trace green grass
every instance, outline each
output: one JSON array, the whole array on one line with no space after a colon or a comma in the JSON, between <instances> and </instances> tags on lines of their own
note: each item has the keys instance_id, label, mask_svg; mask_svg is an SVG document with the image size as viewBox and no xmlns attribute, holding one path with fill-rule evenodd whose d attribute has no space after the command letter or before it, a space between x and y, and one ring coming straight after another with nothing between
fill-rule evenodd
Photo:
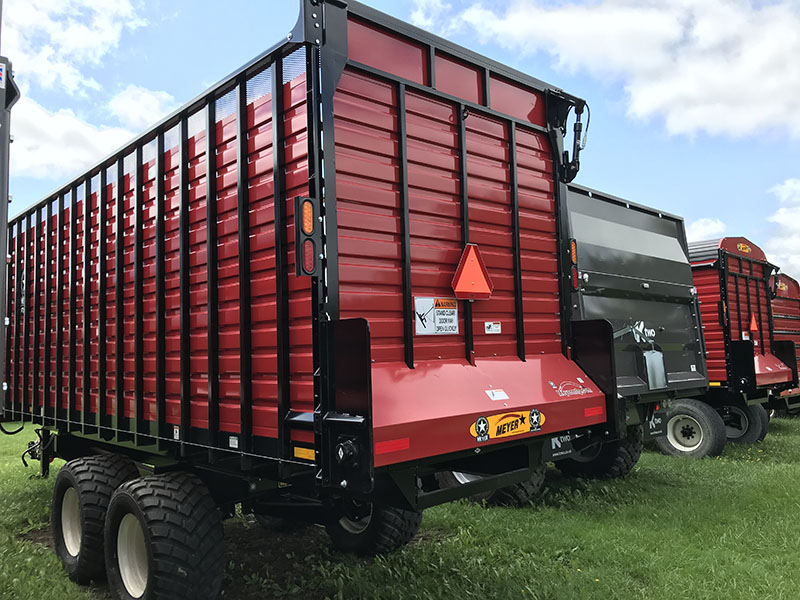
<instances>
[{"instance_id":1,"label":"green grass","mask_svg":"<svg viewBox=\"0 0 800 600\"><path fill-rule=\"evenodd\" d=\"M386 557L368 561L331 552L323 532L313 526L293 535L266 533L240 517L227 525L228 565L223 598L425 598L489 599L498 598L567 599L571 598L668 599L794 599L800 596L800 546L800 421L773 420L767 440L752 447L729 446L722 457L695 462L647 452L627 480L608 482L567 482L551 471L543 498L526 509L488 509L462 502L427 510L419 541ZM76 587L67 580L51 550L20 536L46 527L52 482L31 478L35 469L24 470L18 458L33 429L13 438L0 436L0 598L72 599L106 597L105 589Z\"/></svg>"}]
</instances>

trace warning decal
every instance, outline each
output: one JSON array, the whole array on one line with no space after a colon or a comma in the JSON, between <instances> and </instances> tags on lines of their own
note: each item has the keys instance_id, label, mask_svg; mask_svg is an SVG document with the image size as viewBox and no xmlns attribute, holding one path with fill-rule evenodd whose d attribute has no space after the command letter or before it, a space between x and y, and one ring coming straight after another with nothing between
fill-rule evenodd
<instances>
[{"instance_id":1,"label":"warning decal","mask_svg":"<svg viewBox=\"0 0 800 600\"><path fill-rule=\"evenodd\" d=\"M416 335L455 335L459 334L458 321L458 301L453 298L443 298L415 297L414 316Z\"/></svg>"}]
</instances>

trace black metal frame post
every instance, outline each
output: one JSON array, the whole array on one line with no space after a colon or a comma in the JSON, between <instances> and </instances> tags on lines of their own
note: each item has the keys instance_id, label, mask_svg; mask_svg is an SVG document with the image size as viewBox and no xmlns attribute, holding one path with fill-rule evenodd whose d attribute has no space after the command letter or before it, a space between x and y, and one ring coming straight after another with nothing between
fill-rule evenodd
<instances>
[{"instance_id":1,"label":"black metal frame post","mask_svg":"<svg viewBox=\"0 0 800 600\"><path fill-rule=\"evenodd\" d=\"M155 179L155 221L154 225L155 261L155 327L156 331L155 398L156 431L159 438L165 435L166 398L165 309L165 199L164 181L165 177L164 156L164 132L160 131L156 138Z\"/></svg>"},{"instance_id":2,"label":"black metal frame post","mask_svg":"<svg viewBox=\"0 0 800 600\"><path fill-rule=\"evenodd\" d=\"M124 414L124 305L124 207L125 185L124 160L121 155L116 161L115 214L115 336L115 427L118 439L122 439L119 433L129 429Z\"/></svg>"},{"instance_id":3,"label":"black metal frame post","mask_svg":"<svg viewBox=\"0 0 800 600\"><path fill-rule=\"evenodd\" d=\"M108 166L103 164L99 173L98 208L98 313L98 381L97 420L98 426L101 430L110 428L110 420L107 413L107 337L107 258L106 254L107 236L108 183L107 178Z\"/></svg>"},{"instance_id":4,"label":"black metal frame post","mask_svg":"<svg viewBox=\"0 0 800 600\"><path fill-rule=\"evenodd\" d=\"M518 357L523 361L526 359L522 277L521 270L521 253L518 186L517 159L516 124L511 121L507 123L509 134L508 144L509 160L509 168L512 232L512 244L514 279L514 289L517 350Z\"/></svg>"},{"instance_id":5,"label":"black metal frame post","mask_svg":"<svg viewBox=\"0 0 800 600\"><path fill-rule=\"evenodd\" d=\"M460 193L462 236L462 251L466 248L470 238L468 195L468 178L466 127L467 109L463 104L459 104L455 107L458 112L457 118L458 138L458 150ZM475 363L472 301L466 300L464 304L464 330L465 358L471 364Z\"/></svg>"},{"instance_id":6,"label":"black metal frame post","mask_svg":"<svg viewBox=\"0 0 800 600\"><path fill-rule=\"evenodd\" d=\"M187 115L182 115L179 124L179 226L180 293L180 418L179 441L184 442L191 441L191 376L190 353L190 328L191 324L190 301L190 281L189 198L189 153L188 120Z\"/></svg>"},{"instance_id":7,"label":"black metal frame post","mask_svg":"<svg viewBox=\"0 0 800 600\"><path fill-rule=\"evenodd\" d=\"M57 232L56 247L57 251L56 294L57 311L56 316L56 343L55 412L58 422L69 418L69 414L63 410L63 396L64 392L63 385L63 335L64 273L64 233L65 228L64 209L65 197L60 193L56 198L57 206Z\"/></svg>"},{"instance_id":8,"label":"black metal frame post","mask_svg":"<svg viewBox=\"0 0 800 600\"><path fill-rule=\"evenodd\" d=\"M90 367L91 327L90 295L91 289L91 189L92 178L90 174L84 179L83 220L83 271L82 275L83 285L82 305L83 311L82 320L82 433L93 433L95 429L91 426L97 424L92 415L90 403L91 371Z\"/></svg>"},{"instance_id":9,"label":"black metal frame post","mask_svg":"<svg viewBox=\"0 0 800 600\"><path fill-rule=\"evenodd\" d=\"M138 144L135 151L134 209L134 331L134 391L135 401L134 438L137 445L141 444L141 435L144 429L144 396L143 357L143 233L143 162L143 144Z\"/></svg>"},{"instance_id":10,"label":"black metal frame post","mask_svg":"<svg viewBox=\"0 0 800 600\"><path fill-rule=\"evenodd\" d=\"M414 369L414 323L411 270L409 197L408 166L407 134L406 115L406 86L402 83L398 83L396 88L397 100L398 146L401 238L402 242L401 251L402 271L403 307L404 355L406 364L409 368Z\"/></svg>"}]
</instances>

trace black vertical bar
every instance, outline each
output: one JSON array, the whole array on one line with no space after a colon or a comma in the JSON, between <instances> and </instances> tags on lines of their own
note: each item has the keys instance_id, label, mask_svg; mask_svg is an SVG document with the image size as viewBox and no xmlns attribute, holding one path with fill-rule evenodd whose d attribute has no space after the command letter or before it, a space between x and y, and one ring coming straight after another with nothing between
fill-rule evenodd
<instances>
[{"instance_id":1,"label":"black vertical bar","mask_svg":"<svg viewBox=\"0 0 800 600\"><path fill-rule=\"evenodd\" d=\"M469 241L468 181L466 137L465 108L462 104L457 106L458 114L457 118L459 151L459 169L462 233L462 242L465 248ZM465 357L470 363L474 363L474 349L472 303L468 299L464 304L464 323Z\"/></svg>"},{"instance_id":2,"label":"black vertical bar","mask_svg":"<svg viewBox=\"0 0 800 600\"><path fill-rule=\"evenodd\" d=\"M481 78L483 97L483 105L487 107L491 106L490 90L491 80L491 71L487 68L482 68L482 78Z\"/></svg>"},{"instance_id":3,"label":"black vertical bar","mask_svg":"<svg viewBox=\"0 0 800 600\"><path fill-rule=\"evenodd\" d=\"M115 427L118 432L127 428L124 413L124 305L124 268L123 264L124 242L124 200L125 186L124 159L121 155L117 160L116 166L115 207L115 361Z\"/></svg>"},{"instance_id":4,"label":"black vertical bar","mask_svg":"<svg viewBox=\"0 0 800 600\"><path fill-rule=\"evenodd\" d=\"M13 340L16 336L16 330L13 330L13 337L9 327L6 327L6 332L5 375L3 379L6 385L6 389L2 396L2 406L0 406L0 414L2 414L9 405L13 413L13 389L14 382L12 376L12 360ZM13 322L16 329L16 309L12 313L12 297L13 299L13 305L16 306L17 300L15 283L18 276L14 267L13 280L11 268L7 270L7 289L6 316L10 326ZM10 260L15 254L14 248L16 243L14 239L18 226L15 222L8 223L8 229L10 233L7 240L7 255L10 265ZM13 361L16 362L16 356Z\"/></svg>"},{"instance_id":5,"label":"black vertical bar","mask_svg":"<svg viewBox=\"0 0 800 600\"><path fill-rule=\"evenodd\" d=\"M40 251L40 242L42 238L42 211L40 206L35 212L35 233L33 237L34 245L34 280L33 349L31 408L32 421L38 422L41 417L39 402L39 381L40 337L41 321L40 317L41 305L41 283L42 259Z\"/></svg>"},{"instance_id":6,"label":"black vertical bar","mask_svg":"<svg viewBox=\"0 0 800 600\"><path fill-rule=\"evenodd\" d=\"M398 134L398 148L400 203L402 249L401 255L402 261L403 315L404 347L405 362L409 368L414 368L414 358L413 335L414 320L411 277L410 231L409 218L409 199L407 141L406 112L406 86L401 82L397 88L398 100L397 104Z\"/></svg>"},{"instance_id":7,"label":"black vertical bar","mask_svg":"<svg viewBox=\"0 0 800 600\"><path fill-rule=\"evenodd\" d=\"M516 326L517 352L521 360L525 361L525 341L521 263L518 184L517 165L516 124L509 120L509 180L511 201L512 243L514 278L515 312Z\"/></svg>"},{"instance_id":8,"label":"black vertical bar","mask_svg":"<svg viewBox=\"0 0 800 600\"><path fill-rule=\"evenodd\" d=\"M83 248L83 317L82 322L83 326L82 359L83 363L82 372L82 393L83 431L87 432L87 425L95 424L97 420L91 415L90 403L91 370L90 366L91 316L90 306L91 280L91 176L87 176L84 182L84 191Z\"/></svg>"},{"instance_id":9,"label":"black vertical bar","mask_svg":"<svg viewBox=\"0 0 800 600\"><path fill-rule=\"evenodd\" d=\"M134 386L135 408L134 430L136 445L140 444L139 434L143 432L144 417L143 380L143 241L142 229L143 225L143 148L141 144L136 146L135 155L134 210L134 314L135 318L134 333Z\"/></svg>"},{"instance_id":10,"label":"black vertical bar","mask_svg":"<svg viewBox=\"0 0 800 600\"><path fill-rule=\"evenodd\" d=\"M81 424L77 422L76 409L76 299L77 294L76 283L77 255L77 186L73 186L70 193L70 233L69 278L69 354L68 359L69 363L68 396L68 431L76 428Z\"/></svg>"},{"instance_id":11,"label":"black vertical bar","mask_svg":"<svg viewBox=\"0 0 800 600\"><path fill-rule=\"evenodd\" d=\"M189 208L189 150L188 121L185 115L181 118L179 127L180 139L180 161L179 184L180 205L179 222L180 280L180 369L181 373L180 404L181 408L180 415L180 441L190 441L191 413L190 323L190 283Z\"/></svg>"},{"instance_id":12,"label":"black vertical bar","mask_svg":"<svg viewBox=\"0 0 800 600\"><path fill-rule=\"evenodd\" d=\"M436 89L436 78L435 59L436 49L432 44L427 47L426 60L427 58L428 80L428 85L432 88Z\"/></svg>"},{"instance_id":13,"label":"black vertical bar","mask_svg":"<svg viewBox=\"0 0 800 600\"><path fill-rule=\"evenodd\" d=\"M45 289L45 318L44 341L43 376L44 387L43 391L44 407L44 412L46 419L45 424L52 424L51 419L54 415L54 411L50 409L50 394L52 389L51 372L52 314L52 290L53 286L52 277L52 237L53 230L52 221L53 213L52 208L53 202L51 198L47 203L45 215L46 222L45 235L45 271L44 275Z\"/></svg>"},{"instance_id":14,"label":"black vertical bar","mask_svg":"<svg viewBox=\"0 0 800 600\"><path fill-rule=\"evenodd\" d=\"M15 269L15 313L14 342L15 346L14 353L14 392L12 398L12 413L14 413L16 405L22 406L22 387L19 377L21 361L20 362L21 320L24 316L23 304L24 302L24 276L22 272L23 266L24 248L22 238L22 228L25 218L21 217L16 224L16 247L15 260L16 264Z\"/></svg>"},{"instance_id":15,"label":"black vertical bar","mask_svg":"<svg viewBox=\"0 0 800 600\"><path fill-rule=\"evenodd\" d=\"M162 437L166 434L163 430L166 413L166 384L165 331L165 266L164 261L165 239L164 154L164 132L160 131L156 139L155 211L155 308L156 354L155 377L156 390L155 415L157 436Z\"/></svg>"},{"instance_id":16,"label":"black vertical bar","mask_svg":"<svg viewBox=\"0 0 800 600\"><path fill-rule=\"evenodd\" d=\"M753 273L753 262L751 259L750 264L750 275L753 276L754 282L756 289L757 320L759 331L762 356L767 350L764 344L764 330L761 311L761 296L759 288L759 284L762 284L766 296L767 281L756 279ZM762 277L764 273L764 268L762 264Z\"/></svg>"},{"instance_id":17,"label":"black vertical bar","mask_svg":"<svg viewBox=\"0 0 800 600\"><path fill-rule=\"evenodd\" d=\"M57 226L56 247L57 251L56 290L56 340L55 344L56 356L55 388L56 420L68 420L69 416L63 409L63 317L64 291L64 231L65 227L64 212L65 197L60 194L56 197L57 207Z\"/></svg>"},{"instance_id":18,"label":"black vertical bar","mask_svg":"<svg viewBox=\"0 0 800 600\"><path fill-rule=\"evenodd\" d=\"M107 428L110 424L107 415L107 372L106 368L107 362L107 325L106 321L107 301L106 295L107 277L106 251L107 237L106 223L108 198L107 165L103 165L100 172L98 196L98 410L98 426Z\"/></svg>"},{"instance_id":19,"label":"black vertical bar","mask_svg":"<svg viewBox=\"0 0 800 600\"><path fill-rule=\"evenodd\" d=\"M743 327L742 329L741 306L741 302L739 286L739 278L738 273L730 273L730 265L727 265L729 274L733 276L733 280L735 288L736 305L739 334L739 339L742 339ZM726 280L726 288L730 283L730 276ZM741 270L741 262L739 262L739 270ZM726 262L727 264L727 257Z\"/></svg>"},{"instance_id":20,"label":"black vertical bar","mask_svg":"<svg viewBox=\"0 0 800 600\"><path fill-rule=\"evenodd\" d=\"M241 441L238 449L248 453L251 449L252 419L251 411L252 403L251 326L251 313L249 221L249 197L248 182L247 115L246 78L240 78L236 86L237 102L236 124L237 128L237 205L238 227L238 273L239 295L240 349L240 431Z\"/></svg>"},{"instance_id":21,"label":"black vertical bar","mask_svg":"<svg viewBox=\"0 0 800 600\"><path fill-rule=\"evenodd\" d=\"M284 172L285 168L284 133L283 62L279 57L272 66L272 113L274 232L276 267L277 374L278 386L278 439L281 458L289 456L289 438L286 421L290 406L289 334L289 311L287 218L286 209Z\"/></svg>"},{"instance_id":22,"label":"black vertical bar","mask_svg":"<svg viewBox=\"0 0 800 600\"><path fill-rule=\"evenodd\" d=\"M208 324L208 422L209 442L212 447L216 447L219 417L219 327L217 269L217 213L216 206L217 196L216 173L216 99L212 96L206 101L206 221L207 279L208 299L207 310Z\"/></svg>"},{"instance_id":23,"label":"black vertical bar","mask_svg":"<svg viewBox=\"0 0 800 600\"><path fill-rule=\"evenodd\" d=\"M21 420L25 421L26 413L26 408L29 396L29 388L28 383L29 377L30 327L31 299L30 286L31 256L32 216L29 214L24 217L26 226L24 262L24 283L23 287L24 307L23 316L24 320L23 329L23 372L20 408Z\"/></svg>"}]
</instances>

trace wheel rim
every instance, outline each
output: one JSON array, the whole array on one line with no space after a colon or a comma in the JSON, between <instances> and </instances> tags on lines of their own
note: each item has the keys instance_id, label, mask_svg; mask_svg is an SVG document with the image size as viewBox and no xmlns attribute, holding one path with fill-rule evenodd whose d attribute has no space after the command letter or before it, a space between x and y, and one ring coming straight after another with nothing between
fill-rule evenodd
<instances>
[{"instance_id":1,"label":"wheel rim","mask_svg":"<svg viewBox=\"0 0 800 600\"><path fill-rule=\"evenodd\" d=\"M370 505L368 510L369 511L362 515L355 514L349 515L345 514L340 517L339 523L342 528L349 533L355 535L363 533L368 527L370 523L372 514L372 506Z\"/></svg>"},{"instance_id":2,"label":"wheel rim","mask_svg":"<svg viewBox=\"0 0 800 600\"><path fill-rule=\"evenodd\" d=\"M131 597L136 598L143 596L147 586L149 570L144 532L139 521L135 515L128 513L122 519L119 526L117 541L117 553L121 578L126 590Z\"/></svg>"},{"instance_id":3,"label":"wheel rim","mask_svg":"<svg viewBox=\"0 0 800 600\"><path fill-rule=\"evenodd\" d=\"M723 419L725 425L726 435L728 439L740 439L748 430L750 423L748 416L745 412L739 408L731 405L726 412Z\"/></svg>"},{"instance_id":4,"label":"wheel rim","mask_svg":"<svg viewBox=\"0 0 800 600\"><path fill-rule=\"evenodd\" d=\"M80 549L82 538L82 530L80 512L80 508L76 491L73 487L69 487L63 495L61 509L61 523L62 535L67 552L74 557L78 556Z\"/></svg>"},{"instance_id":5,"label":"wheel rim","mask_svg":"<svg viewBox=\"0 0 800 600\"><path fill-rule=\"evenodd\" d=\"M462 485L470 483L482 479L479 475L463 472L453 471L452 474L455 479L458 483Z\"/></svg>"},{"instance_id":6,"label":"wheel rim","mask_svg":"<svg viewBox=\"0 0 800 600\"><path fill-rule=\"evenodd\" d=\"M669 420L667 426L667 436L668 440L673 447L681 451L689 452L696 449L702 444L704 437L703 430L698 421L694 418L688 415L676 415Z\"/></svg>"}]
</instances>

